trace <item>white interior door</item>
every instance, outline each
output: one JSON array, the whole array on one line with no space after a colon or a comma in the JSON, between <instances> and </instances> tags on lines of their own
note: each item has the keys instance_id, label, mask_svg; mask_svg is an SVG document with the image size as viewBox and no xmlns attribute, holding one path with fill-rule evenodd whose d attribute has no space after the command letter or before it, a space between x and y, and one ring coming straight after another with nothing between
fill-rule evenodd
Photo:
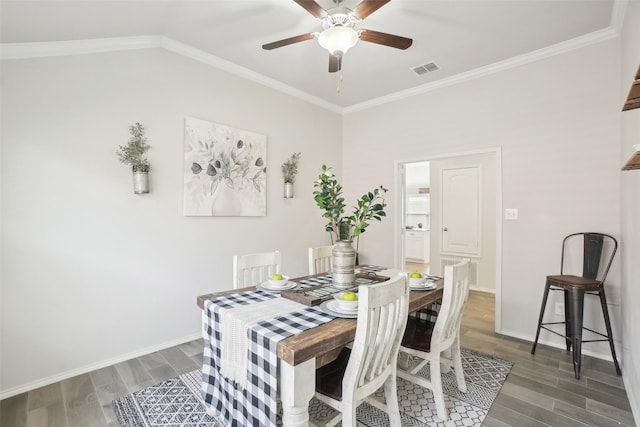
<instances>
[{"instance_id":1,"label":"white interior door","mask_svg":"<svg viewBox=\"0 0 640 427\"><path fill-rule=\"evenodd\" d=\"M443 253L473 255L480 256L480 184L479 180L480 175L478 166L459 168L448 168L442 170L441 228L441 249Z\"/></svg>"}]
</instances>

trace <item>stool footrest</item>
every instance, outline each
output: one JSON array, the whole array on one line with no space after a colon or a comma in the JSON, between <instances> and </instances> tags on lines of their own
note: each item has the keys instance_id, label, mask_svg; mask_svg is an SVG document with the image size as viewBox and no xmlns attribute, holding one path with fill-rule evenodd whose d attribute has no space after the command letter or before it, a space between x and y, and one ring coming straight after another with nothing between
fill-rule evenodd
<instances>
[{"instance_id":1,"label":"stool footrest","mask_svg":"<svg viewBox=\"0 0 640 427\"><path fill-rule=\"evenodd\" d=\"M559 325L566 324L566 322L547 322L540 324L540 328L548 331L566 339L570 337L566 335L558 332L550 328L546 327L546 325ZM608 341L608 335L602 333L597 331L595 331L589 328L583 327L583 329L603 337L605 339L582 340L581 342L583 343Z\"/></svg>"},{"instance_id":2,"label":"stool footrest","mask_svg":"<svg viewBox=\"0 0 640 427\"><path fill-rule=\"evenodd\" d=\"M558 332L546 327L542 325L541 324L541 329L544 329L550 332L566 339L567 338L566 335L559 333Z\"/></svg>"}]
</instances>

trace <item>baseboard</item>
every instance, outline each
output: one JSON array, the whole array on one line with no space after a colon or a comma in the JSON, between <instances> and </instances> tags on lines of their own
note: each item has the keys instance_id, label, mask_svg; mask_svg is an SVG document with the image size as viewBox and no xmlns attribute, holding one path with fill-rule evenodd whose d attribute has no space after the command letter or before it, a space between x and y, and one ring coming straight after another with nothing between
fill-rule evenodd
<instances>
[{"instance_id":1,"label":"baseboard","mask_svg":"<svg viewBox=\"0 0 640 427\"><path fill-rule=\"evenodd\" d=\"M472 292L476 291L478 292L491 294L495 295L496 294L496 290L495 289L483 288L469 288L469 291Z\"/></svg>"},{"instance_id":2,"label":"baseboard","mask_svg":"<svg viewBox=\"0 0 640 427\"><path fill-rule=\"evenodd\" d=\"M138 350L137 351L122 355L93 364L45 378L0 392L0 400L4 399L45 386L70 378L122 362L138 357L198 339L202 337L202 333L198 333L170 341L168 341L158 345Z\"/></svg>"}]
</instances>

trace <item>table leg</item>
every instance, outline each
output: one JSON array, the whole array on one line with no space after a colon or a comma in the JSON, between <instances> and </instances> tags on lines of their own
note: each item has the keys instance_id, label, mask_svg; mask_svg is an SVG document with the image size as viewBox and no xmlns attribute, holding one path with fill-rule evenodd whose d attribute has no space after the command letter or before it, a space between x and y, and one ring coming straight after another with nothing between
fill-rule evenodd
<instances>
[{"instance_id":1,"label":"table leg","mask_svg":"<svg viewBox=\"0 0 640 427\"><path fill-rule=\"evenodd\" d=\"M309 415L308 411L309 403L315 392L315 367L316 363L315 358L309 360L293 366L285 362L281 361L280 366L280 393L283 409L283 427L309 427Z\"/></svg>"}]
</instances>

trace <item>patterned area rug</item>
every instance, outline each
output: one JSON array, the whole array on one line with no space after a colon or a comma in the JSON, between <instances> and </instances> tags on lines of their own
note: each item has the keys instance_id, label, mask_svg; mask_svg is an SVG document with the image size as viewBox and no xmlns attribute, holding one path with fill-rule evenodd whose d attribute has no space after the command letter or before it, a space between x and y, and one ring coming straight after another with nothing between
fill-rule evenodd
<instances>
[{"instance_id":1,"label":"patterned area rug","mask_svg":"<svg viewBox=\"0 0 640 427\"><path fill-rule=\"evenodd\" d=\"M449 415L449 420L445 423L437 417L433 395L431 391L399 378L398 383L398 396L401 407L402 425L419 427L480 426L512 367L512 362L464 348L462 350L464 372L468 388L467 393L462 393L457 390L454 372L443 374L443 387L445 394L445 402ZM113 404L119 424L123 427L166 427L173 426L196 427L227 427L223 421L207 415L200 396L201 372L193 371L115 400ZM379 427L390 425L386 413L364 402L357 410L358 426ZM335 415L334 410L312 398L309 410L313 424L321 426ZM419 374L429 379L429 369L425 367Z\"/></svg>"}]
</instances>

